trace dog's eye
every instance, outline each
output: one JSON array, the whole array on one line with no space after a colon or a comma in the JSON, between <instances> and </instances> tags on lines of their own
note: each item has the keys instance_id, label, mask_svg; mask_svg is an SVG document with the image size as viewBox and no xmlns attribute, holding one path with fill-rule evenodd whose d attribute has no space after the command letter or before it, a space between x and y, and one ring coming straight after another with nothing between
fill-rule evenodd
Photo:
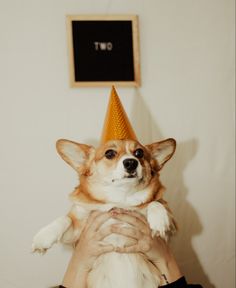
<instances>
[{"instance_id":1,"label":"dog's eye","mask_svg":"<svg viewBox=\"0 0 236 288\"><path fill-rule=\"evenodd\" d=\"M140 148L134 151L134 156L137 158L143 158L144 155L144 151Z\"/></svg>"},{"instance_id":2,"label":"dog's eye","mask_svg":"<svg viewBox=\"0 0 236 288\"><path fill-rule=\"evenodd\" d=\"M107 150L105 153L105 157L108 159L112 159L116 156L117 152L113 150L109 149L111 150Z\"/></svg>"}]
</instances>

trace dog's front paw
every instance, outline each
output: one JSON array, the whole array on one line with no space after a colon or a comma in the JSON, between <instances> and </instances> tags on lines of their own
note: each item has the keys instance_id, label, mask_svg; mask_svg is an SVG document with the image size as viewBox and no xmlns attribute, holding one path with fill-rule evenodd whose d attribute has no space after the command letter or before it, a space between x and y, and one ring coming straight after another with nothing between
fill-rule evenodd
<instances>
[{"instance_id":1,"label":"dog's front paw","mask_svg":"<svg viewBox=\"0 0 236 288\"><path fill-rule=\"evenodd\" d=\"M51 227L46 227L44 228L43 228L37 233L33 239L32 248L32 252L37 252L43 254L56 242L58 237L55 233L56 232L49 228Z\"/></svg>"},{"instance_id":2,"label":"dog's front paw","mask_svg":"<svg viewBox=\"0 0 236 288\"><path fill-rule=\"evenodd\" d=\"M72 221L70 217L66 216L63 216L57 219L47 226L41 229L35 236L33 240L32 248L32 252L35 252L44 253L55 243L59 241L64 233L70 226Z\"/></svg>"},{"instance_id":3,"label":"dog's front paw","mask_svg":"<svg viewBox=\"0 0 236 288\"><path fill-rule=\"evenodd\" d=\"M147 219L152 230L152 236L160 235L160 236L166 240L167 238L167 231L171 230L170 229L170 220L168 212L164 206L160 203L157 201L150 203L147 208Z\"/></svg>"}]
</instances>

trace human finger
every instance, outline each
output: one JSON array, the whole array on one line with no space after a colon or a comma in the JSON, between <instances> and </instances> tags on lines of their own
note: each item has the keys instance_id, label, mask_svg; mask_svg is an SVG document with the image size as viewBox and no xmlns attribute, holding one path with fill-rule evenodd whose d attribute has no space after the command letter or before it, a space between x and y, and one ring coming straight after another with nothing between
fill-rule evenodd
<instances>
[{"instance_id":1,"label":"human finger","mask_svg":"<svg viewBox=\"0 0 236 288\"><path fill-rule=\"evenodd\" d=\"M146 240L140 241L136 244L132 245L126 245L122 247L116 247L115 250L116 252L121 253L137 253L139 252L144 253L150 250L151 246L151 245L147 238Z\"/></svg>"},{"instance_id":2,"label":"human finger","mask_svg":"<svg viewBox=\"0 0 236 288\"><path fill-rule=\"evenodd\" d=\"M107 245L99 245L98 249L96 249L96 256L100 256L101 254L108 253L114 251L115 251L115 247L113 245L109 244Z\"/></svg>"},{"instance_id":3,"label":"human finger","mask_svg":"<svg viewBox=\"0 0 236 288\"><path fill-rule=\"evenodd\" d=\"M133 245L132 245L121 247L115 247L115 252L122 253L135 253L139 252L139 245L137 244Z\"/></svg>"},{"instance_id":4,"label":"human finger","mask_svg":"<svg viewBox=\"0 0 236 288\"><path fill-rule=\"evenodd\" d=\"M143 232L143 233L148 234L150 233L150 229L148 224L140 220L140 218L139 218L134 215L132 215L128 213L119 213L112 216L115 219L117 219L123 222L125 222L137 228Z\"/></svg>"},{"instance_id":5,"label":"human finger","mask_svg":"<svg viewBox=\"0 0 236 288\"><path fill-rule=\"evenodd\" d=\"M93 217L93 222L90 222L88 229L88 232L96 232L102 225L103 224L109 219L111 218L111 216L109 212L100 212L99 214L95 214L95 217Z\"/></svg>"},{"instance_id":6,"label":"human finger","mask_svg":"<svg viewBox=\"0 0 236 288\"><path fill-rule=\"evenodd\" d=\"M112 229L112 225L108 225L110 226L106 226L105 228L101 228L100 230L96 232L96 234L94 238L94 240L100 241L104 239L106 237L112 234L113 233Z\"/></svg>"},{"instance_id":7,"label":"human finger","mask_svg":"<svg viewBox=\"0 0 236 288\"><path fill-rule=\"evenodd\" d=\"M143 233L140 231L134 228L130 227L123 227L119 224L114 224L116 225L112 225L111 228L112 232L118 234L132 238L138 241L139 239L143 237Z\"/></svg>"},{"instance_id":8,"label":"human finger","mask_svg":"<svg viewBox=\"0 0 236 288\"><path fill-rule=\"evenodd\" d=\"M115 215L114 216L121 214L126 214L137 217L138 219L144 223L144 224L149 226L149 224L145 216L141 213L136 210L128 210L121 208L119 208L115 207L111 209L111 215Z\"/></svg>"},{"instance_id":9,"label":"human finger","mask_svg":"<svg viewBox=\"0 0 236 288\"><path fill-rule=\"evenodd\" d=\"M135 210L126 210L125 213L126 214L132 215L136 217L146 225L149 225L147 220L145 216L139 212Z\"/></svg>"},{"instance_id":10,"label":"human finger","mask_svg":"<svg viewBox=\"0 0 236 288\"><path fill-rule=\"evenodd\" d=\"M90 228L91 225L94 221L102 212L98 210L95 210L91 211L86 220L83 226L83 228L81 234L82 235L87 234L87 232Z\"/></svg>"},{"instance_id":11,"label":"human finger","mask_svg":"<svg viewBox=\"0 0 236 288\"><path fill-rule=\"evenodd\" d=\"M104 212L100 211L101 210L92 210L89 215L86 221L85 226L90 226L91 222L92 224L96 218L97 217Z\"/></svg>"}]
</instances>

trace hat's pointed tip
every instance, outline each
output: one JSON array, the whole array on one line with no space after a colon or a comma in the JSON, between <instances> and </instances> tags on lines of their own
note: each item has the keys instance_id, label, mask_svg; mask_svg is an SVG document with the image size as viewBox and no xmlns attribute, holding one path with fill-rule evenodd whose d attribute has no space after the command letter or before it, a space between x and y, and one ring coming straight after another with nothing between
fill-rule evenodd
<instances>
[{"instance_id":1,"label":"hat's pointed tip","mask_svg":"<svg viewBox=\"0 0 236 288\"><path fill-rule=\"evenodd\" d=\"M118 95L116 89L114 85L112 85L110 95L110 97L118 97Z\"/></svg>"},{"instance_id":2,"label":"hat's pointed tip","mask_svg":"<svg viewBox=\"0 0 236 288\"><path fill-rule=\"evenodd\" d=\"M103 144L108 141L111 140L120 140L124 139L137 140L137 138L135 134L124 109L117 93L114 85L112 85L109 104L108 105L107 111L104 123L102 135L101 140L101 144Z\"/></svg>"}]
</instances>

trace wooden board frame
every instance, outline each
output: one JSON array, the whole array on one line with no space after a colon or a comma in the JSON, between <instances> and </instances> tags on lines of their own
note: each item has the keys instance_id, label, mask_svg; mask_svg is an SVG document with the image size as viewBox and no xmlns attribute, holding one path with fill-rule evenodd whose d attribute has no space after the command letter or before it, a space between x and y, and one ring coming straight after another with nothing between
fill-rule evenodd
<instances>
[{"instance_id":1,"label":"wooden board frame","mask_svg":"<svg viewBox=\"0 0 236 288\"><path fill-rule=\"evenodd\" d=\"M141 85L140 66L139 38L138 23L138 15L69 15L66 17L67 21L67 27L69 60L69 64L70 84L71 87L99 87L115 85L116 86L133 86L137 87ZM132 41L132 54L133 59L130 61L133 61L132 70L133 68L132 80L124 80L118 79L100 80L89 80L89 79L85 81L76 79L75 64L78 68L79 63L76 63L75 56L76 51L73 43L75 43L73 38L74 38L72 23L76 23L78 21L89 21L84 23L96 23L90 21L107 21L108 25L110 20L110 23L114 23L114 21L127 21L123 23L132 22L132 39L129 41ZM105 73L109 73L109 71L105 71ZM100 70L104 67L99 67ZM97 45L96 48L100 48ZM95 43L100 43L99 41Z\"/></svg>"}]
</instances>

